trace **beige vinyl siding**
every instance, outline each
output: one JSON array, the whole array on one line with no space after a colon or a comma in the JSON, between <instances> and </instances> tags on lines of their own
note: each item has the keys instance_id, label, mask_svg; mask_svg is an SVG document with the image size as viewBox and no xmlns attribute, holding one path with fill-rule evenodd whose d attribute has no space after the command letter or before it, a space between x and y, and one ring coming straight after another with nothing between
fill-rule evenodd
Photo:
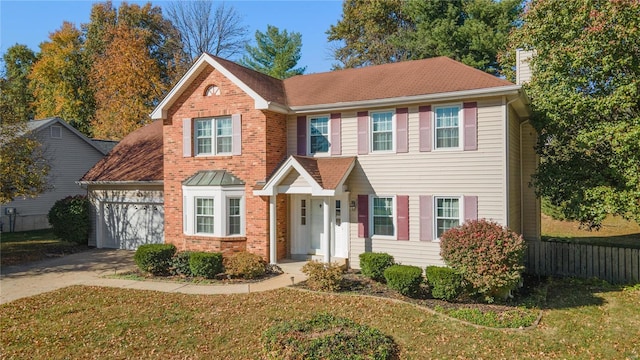
<instances>
[{"instance_id":1,"label":"beige vinyl siding","mask_svg":"<svg viewBox=\"0 0 640 360\"><path fill-rule=\"evenodd\" d=\"M86 190L75 183L96 163L103 157L102 153L62 125L55 123L38 130L38 137L45 147L45 154L51 167L48 180L49 190L41 194L36 198L18 198L2 207L15 207L18 214L16 218L15 231L21 231L46 228L50 227L47 218L48 212L57 200L71 195L86 194ZM61 138L51 138L51 126L58 126L61 130ZM2 214L2 220L8 229L8 218Z\"/></svg>"},{"instance_id":2,"label":"beige vinyl siding","mask_svg":"<svg viewBox=\"0 0 640 360\"><path fill-rule=\"evenodd\" d=\"M521 187L522 183L520 161L520 120L513 109L509 109L509 152L508 156L509 166L509 223L507 224L510 229L521 234Z\"/></svg>"},{"instance_id":3,"label":"beige vinyl siding","mask_svg":"<svg viewBox=\"0 0 640 360\"><path fill-rule=\"evenodd\" d=\"M535 130L528 121L521 124L521 146L522 198L522 216L523 220L522 231L523 237L528 240L539 240L541 235L540 199L536 197L534 188L528 185L531 181L531 176L535 171L539 161L534 149L537 139L537 134Z\"/></svg>"},{"instance_id":4,"label":"beige vinyl siding","mask_svg":"<svg viewBox=\"0 0 640 360\"><path fill-rule=\"evenodd\" d=\"M297 171L293 170L289 172L289 174L281 181L280 185L286 186L297 187L309 187L310 185Z\"/></svg>"}]
</instances>

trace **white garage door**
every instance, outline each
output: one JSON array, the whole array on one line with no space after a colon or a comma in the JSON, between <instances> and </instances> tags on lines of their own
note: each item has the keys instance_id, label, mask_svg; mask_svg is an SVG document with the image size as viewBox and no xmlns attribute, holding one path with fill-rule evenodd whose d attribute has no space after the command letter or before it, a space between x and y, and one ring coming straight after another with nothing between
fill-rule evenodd
<instances>
[{"instance_id":1,"label":"white garage door","mask_svg":"<svg viewBox=\"0 0 640 360\"><path fill-rule=\"evenodd\" d=\"M106 248L116 248L134 250L143 244L160 243L164 243L164 209L162 204L120 203L112 203L106 202L104 206L102 227L103 226L101 247Z\"/></svg>"}]
</instances>

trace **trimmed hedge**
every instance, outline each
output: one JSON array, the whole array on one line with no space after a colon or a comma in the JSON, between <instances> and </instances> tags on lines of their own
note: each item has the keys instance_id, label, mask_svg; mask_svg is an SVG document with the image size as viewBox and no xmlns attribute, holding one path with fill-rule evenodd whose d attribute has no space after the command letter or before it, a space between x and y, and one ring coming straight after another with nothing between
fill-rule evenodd
<instances>
[{"instance_id":1,"label":"trimmed hedge","mask_svg":"<svg viewBox=\"0 0 640 360\"><path fill-rule=\"evenodd\" d=\"M172 244L145 244L140 246L139 246L134 255L134 260L137 266L143 271L156 275L166 275L169 271L172 259L176 252L176 247Z\"/></svg>"},{"instance_id":2,"label":"trimmed hedge","mask_svg":"<svg viewBox=\"0 0 640 360\"><path fill-rule=\"evenodd\" d=\"M408 265L392 265L383 272L388 286L406 296L416 296L420 291L420 285L423 281L422 270L420 267Z\"/></svg>"},{"instance_id":3,"label":"trimmed hedge","mask_svg":"<svg viewBox=\"0 0 640 360\"><path fill-rule=\"evenodd\" d=\"M343 279L343 274L344 272L342 267L336 263L332 263L328 264L316 261L309 261L302 267L302 272L308 276L307 284L311 289L325 291L339 291L341 287Z\"/></svg>"},{"instance_id":4,"label":"trimmed hedge","mask_svg":"<svg viewBox=\"0 0 640 360\"><path fill-rule=\"evenodd\" d=\"M262 336L263 349L267 359L349 360L363 359L384 360L397 358L398 349L392 338L386 335L379 330L365 325L360 325L347 318L334 317L333 315L322 313L306 321L291 321L279 323L266 330Z\"/></svg>"},{"instance_id":5,"label":"trimmed hedge","mask_svg":"<svg viewBox=\"0 0 640 360\"><path fill-rule=\"evenodd\" d=\"M215 277L218 274L223 272L223 258L221 253L201 252L193 252L189 258L189 262L191 273L195 276L205 277L210 279Z\"/></svg>"},{"instance_id":6,"label":"trimmed hedge","mask_svg":"<svg viewBox=\"0 0 640 360\"><path fill-rule=\"evenodd\" d=\"M90 228L90 203L87 197L83 195L75 195L66 197L55 202L49 211L47 217L49 222L52 226L54 235L63 240L76 243L82 245L88 244L88 240Z\"/></svg>"},{"instance_id":7,"label":"trimmed hedge","mask_svg":"<svg viewBox=\"0 0 640 360\"><path fill-rule=\"evenodd\" d=\"M247 279L253 279L262 276L266 273L266 262L258 255L244 251L235 254L229 257L225 257L223 261L225 270L228 275L240 277Z\"/></svg>"},{"instance_id":8,"label":"trimmed hedge","mask_svg":"<svg viewBox=\"0 0 640 360\"><path fill-rule=\"evenodd\" d=\"M191 251L182 251L177 253L176 253L172 259L171 264L171 272L173 275L186 276L192 276L189 261L190 261L190 257L192 253Z\"/></svg>"},{"instance_id":9,"label":"trimmed hedge","mask_svg":"<svg viewBox=\"0 0 640 360\"><path fill-rule=\"evenodd\" d=\"M365 276L377 281L384 281L385 277L384 275L384 271L395 263L394 261L394 257L386 253L367 252L359 254L361 273Z\"/></svg>"},{"instance_id":10,"label":"trimmed hedge","mask_svg":"<svg viewBox=\"0 0 640 360\"><path fill-rule=\"evenodd\" d=\"M449 301L458 297L464 289L464 282L463 277L451 268L447 267L431 266L426 266L426 277L431 290L431 294L434 298Z\"/></svg>"}]
</instances>

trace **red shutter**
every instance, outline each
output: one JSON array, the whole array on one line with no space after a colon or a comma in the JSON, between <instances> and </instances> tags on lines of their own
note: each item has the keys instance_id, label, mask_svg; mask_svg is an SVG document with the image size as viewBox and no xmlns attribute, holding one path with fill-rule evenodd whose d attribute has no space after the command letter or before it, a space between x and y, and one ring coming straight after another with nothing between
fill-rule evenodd
<instances>
[{"instance_id":1,"label":"red shutter","mask_svg":"<svg viewBox=\"0 0 640 360\"><path fill-rule=\"evenodd\" d=\"M369 151L369 143L368 126L369 128L368 120L369 122L368 116L368 112L364 111L364 112L357 112L358 120L357 128L358 138L358 154L362 155L363 154L367 154Z\"/></svg>"},{"instance_id":2,"label":"red shutter","mask_svg":"<svg viewBox=\"0 0 640 360\"><path fill-rule=\"evenodd\" d=\"M358 195L358 237L363 238L367 238L369 235L369 206L368 202L369 196L367 195Z\"/></svg>"},{"instance_id":3,"label":"red shutter","mask_svg":"<svg viewBox=\"0 0 640 360\"><path fill-rule=\"evenodd\" d=\"M303 156L307 155L307 125L306 116L297 116L297 154Z\"/></svg>"},{"instance_id":4,"label":"red shutter","mask_svg":"<svg viewBox=\"0 0 640 360\"><path fill-rule=\"evenodd\" d=\"M428 195L423 195L419 197L420 219L420 241L429 241L433 240L433 209L432 196Z\"/></svg>"},{"instance_id":5,"label":"red shutter","mask_svg":"<svg viewBox=\"0 0 640 360\"><path fill-rule=\"evenodd\" d=\"M397 108L396 111L396 134L397 138L396 145L396 153L404 153L408 152L408 108Z\"/></svg>"},{"instance_id":6,"label":"red shutter","mask_svg":"<svg viewBox=\"0 0 640 360\"><path fill-rule=\"evenodd\" d=\"M396 195L397 217L397 226L398 230L397 235L397 240L409 240L409 196L405 195Z\"/></svg>"},{"instance_id":7,"label":"red shutter","mask_svg":"<svg viewBox=\"0 0 640 360\"><path fill-rule=\"evenodd\" d=\"M471 220L477 220L478 218L478 197L476 196L464 196L464 218L465 222Z\"/></svg>"},{"instance_id":8,"label":"red shutter","mask_svg":"<svg viewBox=\"0 0 640 360\"><path fill-rule=\"evenodd\" d=\"M432 113L431 106L419 106L419 150L422 152L427 152L431 151L431 141L432 137L431 130L431 123Z\"/></svg>"},{"instance_id":9,"label":"red shutter","mask_svg":"<svg viewBox=\"0 0 640 360\"><path fill-rule=\"evenodd\" d=\"M182 127L183 133L183 157L191 157L192 155L193 144L192 143L192 121L188 118L184 118Z\"/></svg>"},{"instance_id":10,"label":"red shutter","mask_svg":"<svg viewBox=\"0 0 640 360\"><path fill-rule=\"evenodd\" d=\"M341 155L341 113L332 113L330 122L331 134L331 155Z\"/></svg>"},{"instance_id":11,"label":"red shutter","mask_svg":"<svg viewBox=\"0 0 640 360\"><path fill-rule=\"evenodd\" d=\"M464 151L470 151L477 150L477 102L469 102L463 104L464 130Z\"/></svg>"},{"instance_id":12,"label":"red shutter","mask_svg":"<svg viewBox=\"0 0 640 360\"><path fill-rule=\"evenodd\" d=\"M241 131L241 114L233 114L232 117L232 155L241 155L242 140Z\"/></svg>"}]
</instances>

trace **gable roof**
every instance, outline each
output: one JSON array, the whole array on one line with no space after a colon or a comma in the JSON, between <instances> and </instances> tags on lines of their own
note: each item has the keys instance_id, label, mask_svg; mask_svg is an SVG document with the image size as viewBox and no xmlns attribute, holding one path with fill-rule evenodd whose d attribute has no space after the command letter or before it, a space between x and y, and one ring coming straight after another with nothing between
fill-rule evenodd
<instances>
[{"instance_id":1,"label":"gable roof","mask_svg":"<svg viewBox=\"0 0 640 360\"><path fill-rule=\"evenodd\" d=\"M283 80L277 79L247 68L228 60L204 53L198 59L182 78L151 114L152 119L162 119L166 117L167 111L188 86L207 66L211 66L220 72L254 99L256 109L287 113L353 108L374 105L378 106L436 100L444 100L474 96L513 95L520 94L521 86L499 78L446 57L400 62L381 65L296 76Z\"/></svg>"},{"instance_id":2,"label":"gable roof","mask_svg":"<svg viewBox=\"0 0 640 360\"><path fill-rule=\"evenodd\" d=\"M26 131L39 131L46 128L51 125L57 124L62 126L77 136L82 140L98 151L103 155L107 155L108 150L98 145L86 136L70 125L62 119L57 117L44 118L46 119L31 120L26 123Z\"/></svg>"},{"instance_id":3,"label":"gable roof","mask_svg":"<svg viewBox=\"0 0 640 360\"><path fill-rule=\"evenodd\" d=\"M162 121L156 121L129 134L116 145L108 154L95 165L81 178L79 182L119 182L146 181L157 182L163 180L163 147Z\"/></svg>"}]
</instances>

